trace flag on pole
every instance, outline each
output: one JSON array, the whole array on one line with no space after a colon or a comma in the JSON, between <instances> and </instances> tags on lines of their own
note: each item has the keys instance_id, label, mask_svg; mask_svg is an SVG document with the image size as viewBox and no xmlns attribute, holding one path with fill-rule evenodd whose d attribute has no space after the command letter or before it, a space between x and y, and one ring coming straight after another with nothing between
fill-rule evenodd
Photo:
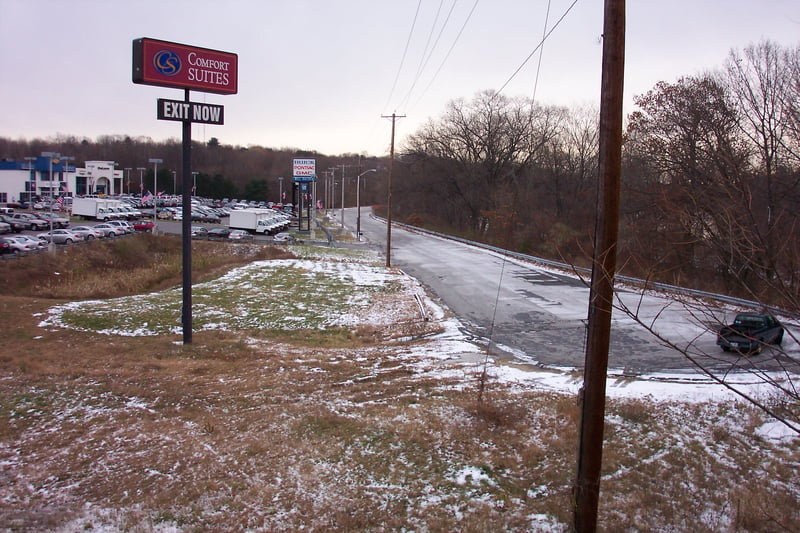
<instances>
[{"instance_id":1,"label":"flag on pole","mask_svg":"<svg viewBox=\"0 0 800 533\"><path fill-rule=\"evenodd\" d=\"M152 200L153 197L149 190L142 196L141 200L142 204L147 203Z\"/></svg>"}]
</instances>

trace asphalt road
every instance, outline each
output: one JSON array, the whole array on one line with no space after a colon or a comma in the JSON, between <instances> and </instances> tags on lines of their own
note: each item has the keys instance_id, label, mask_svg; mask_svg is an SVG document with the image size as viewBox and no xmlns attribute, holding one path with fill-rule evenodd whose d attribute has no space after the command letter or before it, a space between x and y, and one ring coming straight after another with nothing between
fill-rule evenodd
<instances>
[{"instance_id":1,"label":"asphalt road","mask_svg":"<svg viewBox=\"0 0 800 533\"><path fill-rule=\"evenodd\" d=\"M468 332L486 342L493 353L548 367L583 368L585 356L585 344L589 289L583 281L574 276L528 263L512 261L488 251L421 233L411 232L393 225L391 263L418 279L454 313L462 320ZM778 368L792 363L789 359L776 357L776 350L766 349L761 355L745 358L723 353L716 345L715 329L718 321L724 321L733 315L731 310L699 308L657 296L643 296L637 291L620 289L617 293L618 300L637 313L642 320L655 323L655 329L677 345L687 350L705 366L716 371L724 371L740 368ZM608 367L613 372L632 375L698 370L684 354L664 344L624 312L614 309ZM361 225L364 238L375 247L385 251L387 225L362 212ZM794 340L784 342L784 348L796 360L800 359L800 350ZM355 210L345 210L346 225L355 220Z\"/></svg>"}]
</instances>

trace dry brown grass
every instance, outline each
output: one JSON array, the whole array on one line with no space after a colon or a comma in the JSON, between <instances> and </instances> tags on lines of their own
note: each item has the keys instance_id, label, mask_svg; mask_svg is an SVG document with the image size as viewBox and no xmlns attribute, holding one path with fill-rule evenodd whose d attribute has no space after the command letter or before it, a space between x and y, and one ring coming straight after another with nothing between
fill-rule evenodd
<instances>
[{"instance_id":1,"label":"dry brown grass","mask_svg":"<svg viewBox=\"0 0 800 533\"><path fill-rule=\"evenodd\" d=\"M477 402L476 368L464 368L460 377L443 378L435 366L409 354L414 343L385 342L385 333L368 331L332 342L311 332L301 340L295 335L254 341L246 332L198 331L191 346L179 344L177 336L129 338L38 328L39 316L54 298L93 298L111 287L102 283L45 283L57 267L60 279L120 277L127 268L111 248L87 265L74 256L45 268L31 260L25 273L2 270L4 280L15 279L18 293L0 297L4 325L0 339L0 530L96 530L149 531L166 525L184 531L519 531L565 531L571 519L570 494L576 448L578 411L574 397L489 381L481 402ZM761 415L742 406L687 405L634 401L610 402L601 503L600 529L607 531L789 531L799 522L798 446L770 444L759 439L740 420ZM179 284L180 270L162 278L145 265L126 274L140 279L117 285L117 294ZM272 251L254 249L251 256L224 254L211 247L205 268L195 274L202 277ZM150 253L159 243L147 241L144 246Z\"/></svg>"}]
</instances>

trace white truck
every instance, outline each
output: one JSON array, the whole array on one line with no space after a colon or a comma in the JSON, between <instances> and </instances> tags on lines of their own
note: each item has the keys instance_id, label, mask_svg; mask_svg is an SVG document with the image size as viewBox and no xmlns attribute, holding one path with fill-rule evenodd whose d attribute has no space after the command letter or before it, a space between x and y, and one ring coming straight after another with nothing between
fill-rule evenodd
<instances>
[{"instance_id":1,"label":"white truck","mask_svg":"<svg viewBox=\"0 0 800 533\"><path fill-rule=\"evenodd\" d=\"M228 225L232 229L241 229L250 232L265 234L272 234L288 227L288 218L272 209L248 208L250 209L236 209L231 211Z\"/></svg>"},{"instance_id":2,"label":"white truck","mask_svg":"<svg viewBox=\"0 0 800 533\"><path fill-rule=\"evenodd\" d=\"M73 198L72 215L79 216L89 219L93 219L101 221L114 220L120 218L120 213L115 209L122 206L122 201L103 198Z\"/></svg>"}]
</instances>

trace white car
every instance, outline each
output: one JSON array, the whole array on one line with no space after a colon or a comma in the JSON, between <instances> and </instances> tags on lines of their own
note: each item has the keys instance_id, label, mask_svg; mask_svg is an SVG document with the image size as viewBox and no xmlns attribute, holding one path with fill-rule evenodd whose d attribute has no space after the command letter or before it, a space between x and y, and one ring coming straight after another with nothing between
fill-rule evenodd
<instances>
[{"instance_id":1,"label":"white car","mask_svg":"<svg viewBox=\"0 0 800 533\"><path fill-rule=\"evenodd\" d=\"M107 221L107 224L117 227L121 228L125 234L131 234L135 231L132 225L128 221L118 220Z\"/></svg>"},{"instance_id":2,"label":"white car","mask_svg":"<svg viewBox=\"0 0 800 533\"><path fill-rule=\"evenodd\" d=\"M124 235L125 233L124 229L116 226L111 225L108 223L103 223L92 226L94 230L102 231L105 237L113 238L119 236Z\"/></svg>"},{"instance_id":3,"label":"white car","mask_svg":"<svg viewBox=\"0 0 800 533\"><path fill-rule=\"evenodd\" d=\"M228 239L233 240L249 240L253 238L250 233L244 230L236 229L238 230L232 230L228 236Z\"/></svg>"},{"instance_id":4,"label":"white car","mask_svg":"<svg viewBox=\"0 0 800 533\"><path fill-rule=\"evenodd\" d=\"M278 243L291 244L295 242L296 239L290 234L285 232L277 233L273 238L273 242Z\"/></svg>"}]
</instances>

